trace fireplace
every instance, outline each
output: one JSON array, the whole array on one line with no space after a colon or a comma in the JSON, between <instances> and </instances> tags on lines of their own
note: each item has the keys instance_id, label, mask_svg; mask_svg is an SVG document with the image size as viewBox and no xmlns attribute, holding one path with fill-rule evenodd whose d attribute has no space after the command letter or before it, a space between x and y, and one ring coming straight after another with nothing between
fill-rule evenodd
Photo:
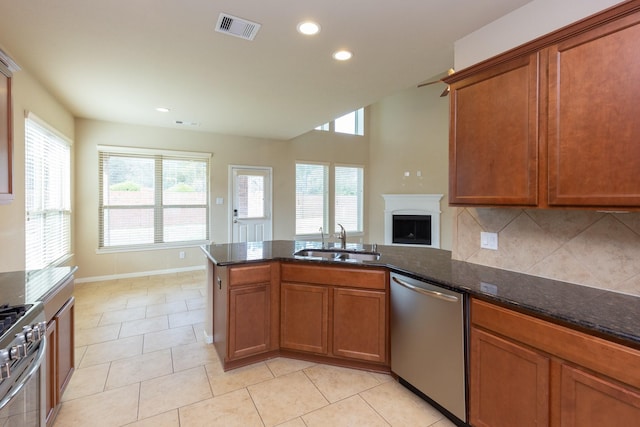
<instances>
[{"instance_id":1,"label":"fireplace","mask_svg":"<svg viewBox=\"0 0 640 427\"><path fill-rule=\"evenodd\" d=\"M392 243L401 244L424 245L431 245L431 215L393 215L392 228Z\"/></svg>"},{"instance_id":2,"label":"fireplace","mask_svg":"<svg viewBox=\"0 0 640 427\"><path fill-rule=\"evenodd\" d=\"M385 203L385 245L417 246L440 248L440 201L443 195L437 194L387 194L383 196Z\"/></svg>"}]
</instances>

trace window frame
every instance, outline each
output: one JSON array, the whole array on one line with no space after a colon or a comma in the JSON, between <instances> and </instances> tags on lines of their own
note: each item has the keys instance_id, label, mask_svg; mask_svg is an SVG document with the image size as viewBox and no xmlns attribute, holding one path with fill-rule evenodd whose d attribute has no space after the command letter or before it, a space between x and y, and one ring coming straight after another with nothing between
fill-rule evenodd
<instances>
[{"instance_id":1,"label":"window frame","mask_svg":"<svg viewBox=\"0 0 640 427\"><path fill-rule=\"evenodd\" d=\"M210 218L211 208L211 153L128 147L105 145L98 145L98 191L99 195L98 206L98 246L96 253L107 253L154 250L182 247L193 247L211 244L211 222ZM134 158L148 158L154 160L154 198L153 205L117 205L109 206L104 204L103 159L103 153L107 155ZM187 160L202 161L206 163L206 204L168 205L163 203L163 183L164 175L162 169L163 160ZM126 245L104 245L104 209L153 209L154 225L153 224L154 243L141 243ZM205 234L204 239L177 241L159 241L159 236L163 236L164 225L162 221L165 209L175 209L176 208L205 208ZM161 171L155 170L159 166Z\"/></svg>"}]
</instances>

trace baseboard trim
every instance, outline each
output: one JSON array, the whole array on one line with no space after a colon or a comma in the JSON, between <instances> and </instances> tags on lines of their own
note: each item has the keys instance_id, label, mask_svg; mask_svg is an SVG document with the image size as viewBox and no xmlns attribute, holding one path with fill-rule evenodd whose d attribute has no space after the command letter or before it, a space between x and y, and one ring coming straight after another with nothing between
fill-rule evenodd
<instances>
[{"instance_id":1,"label":"baseboard trim","mask_svg":"<svg viewBox=\"0 0 640 427\"><path fill-rule=\"evenodd\" d=\"M159 270L140 272L136 272L119 274L89 277L75 278L75 284L100 281L104 281L122 279L133 278L147 276L159 275L195 271L207 269L205 265L195 266L163 270Z\"/></svg>"}]
</instances>

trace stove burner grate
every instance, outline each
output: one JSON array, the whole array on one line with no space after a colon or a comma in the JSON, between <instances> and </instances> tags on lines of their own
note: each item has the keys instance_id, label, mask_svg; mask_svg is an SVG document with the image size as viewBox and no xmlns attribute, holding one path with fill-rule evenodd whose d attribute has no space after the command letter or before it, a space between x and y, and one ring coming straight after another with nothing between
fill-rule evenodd
<instances>
[{"instance_id":1,"label":"stove burner grate","mask_svg":"<svg viewBox=\"0 0 640 427\"><path fill-rule=\"evenodd\" d=\"M0 305L0 336L6 332L18 319L24 315L28 309L32 307L32 304L9 306L8 304Z\"/></svg>"}]
</instances>

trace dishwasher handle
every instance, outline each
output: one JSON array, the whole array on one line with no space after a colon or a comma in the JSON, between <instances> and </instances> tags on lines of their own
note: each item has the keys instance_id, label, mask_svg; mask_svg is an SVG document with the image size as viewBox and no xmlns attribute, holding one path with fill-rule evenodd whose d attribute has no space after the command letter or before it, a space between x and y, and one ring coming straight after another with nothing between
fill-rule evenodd
<instances>
[{"instance_id":1,"label":"dishwasher handle","mask_svg":"<svg viewBox=\"0 0 640 427\"><path fill-rule=\"evenodd\" d=\"M402 280L394 276L391 278L394 282L406 288L424 295L440 299L449 302L458 302L459 298L456 296L446 294L436 291L424 289L413 285Z\"/></svg>"}]
</instances>

